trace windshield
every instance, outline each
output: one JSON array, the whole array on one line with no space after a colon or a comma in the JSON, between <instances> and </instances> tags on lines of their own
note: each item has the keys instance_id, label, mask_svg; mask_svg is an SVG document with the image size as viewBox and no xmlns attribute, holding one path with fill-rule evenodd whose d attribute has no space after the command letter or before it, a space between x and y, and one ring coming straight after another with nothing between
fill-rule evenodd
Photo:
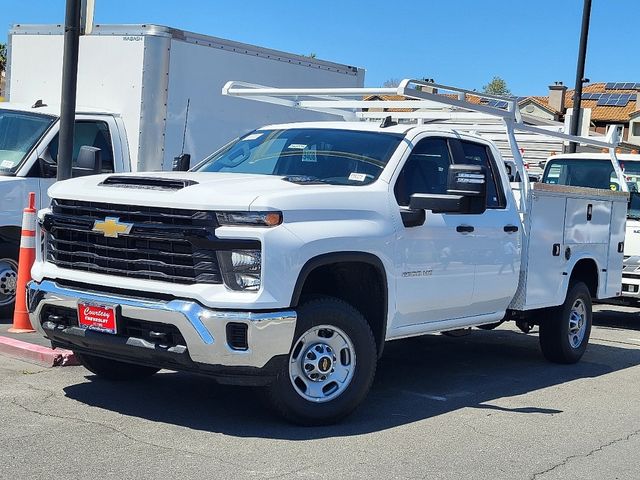
<instances>
[{"instance_id":1,"label":"windshield","mask_svg":"<svg viewBox=\"0 0 640 480\"><path fill-rule=\"evenodd\" d=\"M615 191L621 190L617 176L609 159L558 159L549 161L545 170L542 182L546 183L608 189ZM640 219L640 197L633 192L640 192L640 161L627 161L619 160L629 191L632 193L629 205L628 218Z\"/></svg>"},{"instance_id":2,"label":"windshield","mask_svg":"<svg viewBox=\"0 0 640 480\"><path fill-rule=\"evenodd\" d=\"M549 161L543 177L543 183L588 187L606 189L617 191L621 190L616 174L609 159L558 159ZM640 161L625 161L619 160L629 191L640 191Z\"/></svg>"},{"instance_id":3,"label":"windshield","mask_svg":"<svg viewBox=\"0 0 640 480\"><path fill-rule=\"evenodd\" d=\"M7 110L0 109L0 175L5 174L12 174L16 172L21 163L32 149L36 143L47 130L55 119L54 117L26 112Z\"/></svg>"},{"instance_id":4,"label":"windshield","mask_svg":"<svg viewBox=\"0 0 640 480\"><path fill-rule=\"evenodd\" d=\"M233 142L214 154L194 169L194 171L211 172L226 172L282 176L297 183L314 183L318 182L339 185L364 185L375 181L402 140L404 135L386 133L331 129L297 128L299 129L267 130L255 131Z\"/></svg>"}]
</instances>

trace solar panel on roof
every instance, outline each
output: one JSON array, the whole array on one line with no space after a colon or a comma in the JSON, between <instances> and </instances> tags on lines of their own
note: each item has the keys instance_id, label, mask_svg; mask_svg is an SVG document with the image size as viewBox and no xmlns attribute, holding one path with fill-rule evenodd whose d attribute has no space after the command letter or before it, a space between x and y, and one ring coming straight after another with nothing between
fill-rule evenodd
<instances>
[{"instance_id":1,"label":"solar panel on roof","mask_svg":"<svg viewBox=\"0 0 640 480\"><path fill-rule=\"evenodd\" d=\"M603 94L601 93L583 93L581 97L583 101L584 100L599 100L600 98Z\"/></svg>"},{"instance_id":2,"label":"solar panel on roof","mask_svg":"<svg viewBox=\"0 0 640 480\"><path fill-rule=\"evenodd\" d=\"M628 93L623 93L621 94L601 94L600 98L598 99L597 106L626 106L631 99L635 95Z\"/></svg>"},{"instance_id":3,"label":"solar panel on roof","mask_svg":"<svg viewBox=\"0 0 640 480\"><path fill-rule=\"evenodd\" d=\"M487 103L489 106L497 108L505 109L508 107L508 103L505 101L490 99Z\"/></svg>"},{"instance_id":4,"label":"solar panel on roof","mask_svg":"<svg viewBox=\"0 0 640 480\"><path fill-rule=\"evenodd\" d=\"M610 82L605 84L605 89L610 90L629 90L640 89L640 82Z\"/></svg>"}]
</instances>

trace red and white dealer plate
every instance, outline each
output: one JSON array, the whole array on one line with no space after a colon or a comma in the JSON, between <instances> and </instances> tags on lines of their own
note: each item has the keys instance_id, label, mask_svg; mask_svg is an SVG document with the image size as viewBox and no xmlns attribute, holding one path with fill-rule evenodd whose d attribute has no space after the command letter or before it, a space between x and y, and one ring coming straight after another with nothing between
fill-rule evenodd
<instances>
[{"instance_id":1,"label":"red and white dealer plate","mask_svg":"<svg viewBox=\"0 0 640 480\"><path fill-rule=\"evenodd\" d=\"M113 334L117 333L116 314L116 306L101 305L82 302L78 302L78 315L79 327Z\"/></svg>"}]
</instances>

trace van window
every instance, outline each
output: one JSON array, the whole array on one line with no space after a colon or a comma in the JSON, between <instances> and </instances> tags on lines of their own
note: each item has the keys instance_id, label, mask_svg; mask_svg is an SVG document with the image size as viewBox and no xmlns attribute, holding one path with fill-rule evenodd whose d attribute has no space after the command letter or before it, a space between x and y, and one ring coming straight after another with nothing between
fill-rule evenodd
<instances>
[{"instance_id":1,"label":"van window","mask_svg":"<svg viewBox=\"0 0 640 480\"><path fill-rule=\"evenodd\" d=\"M114 171L112 142L108 126L106 122L98 121L77 121L75 125L73 150L72 159L72 166L76 166L80 148L83 146L89 146L96 147L101 149L102 168L102 173L110 173ZM59 139L57 134L48 146L49 151L52 161L57 162L59 143Z\"/></svg>"}]
</instances>

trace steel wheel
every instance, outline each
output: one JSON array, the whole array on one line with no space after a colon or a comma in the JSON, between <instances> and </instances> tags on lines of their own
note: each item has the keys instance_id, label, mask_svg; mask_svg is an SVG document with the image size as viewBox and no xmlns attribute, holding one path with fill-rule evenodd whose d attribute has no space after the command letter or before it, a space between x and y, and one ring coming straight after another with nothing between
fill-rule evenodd
<instances>
[{"instance_id":1,"label":"steel wheel","mask_svg":"<svg viewBox=\"0 0 640 480\"><path fill-rule=\"evenodd\" d=\"M0 307L8 306L14 303L17 286L17 277L18 265L15 260L8 258L2 258L0 261Z\"/></svg>"},{"instance_id":2,"label":"steel wheel","mask_svg":"<svg viewBox=\"0 0 640 480\"><path fill-rule=\"evenodd\" d=\"M582 299L577 299L572 306L569 316L569 325L568 332L569 342L572 348L579 348L585 336L587 324L586 315L587 310L585 304Z\"/></svg>"},{"instance_id":3,"label":"steel wheel","mask_svg":"<svg viewBox=\"0 0 640 480\"><path fill-rule=\"evenodd\" d=\"M319 325L308 330L300 336L292 350L289 360L289 378L296 392L307 401L318 403L330 401L342 394L350 384L356 368L356 358L355 349L351 340L345 332L335 326L325 325Z\"/></svg>"}]
</instances>

